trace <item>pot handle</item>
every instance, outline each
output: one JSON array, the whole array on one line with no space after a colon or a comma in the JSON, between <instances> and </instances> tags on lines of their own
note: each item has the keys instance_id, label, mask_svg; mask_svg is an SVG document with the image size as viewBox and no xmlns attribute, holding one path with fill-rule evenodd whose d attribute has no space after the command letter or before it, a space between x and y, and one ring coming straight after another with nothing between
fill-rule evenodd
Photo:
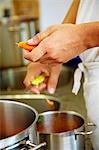
<instances>
[{"instance_id":1,"label":"pot handle","mask_svg":"<svg viewBox=\"0 0 99 150\"><path fill-rule=\"evenodd\" d=\"M29 149L32 150L36 150L44 146L46 146L46 142L41 143L37 145L32 143L28 140L27 142L26 140L26 145L33 147L34 148Z\"/></svg>"},{"instance_id":2,"label":"pot handle","mask_svg":"<svg viewBox=\"0 0 99 150\"><path fill-rule=\"evenodd\" d=\"M96 125L93 123L89 123L88 122L87 127L91 127L93 128L89 131L83 132L85 131L75 131L75 135L81 135L86 136L84 135L89 135L93 134L94 130L96 129Z\"/></svg>"}]
</instances>

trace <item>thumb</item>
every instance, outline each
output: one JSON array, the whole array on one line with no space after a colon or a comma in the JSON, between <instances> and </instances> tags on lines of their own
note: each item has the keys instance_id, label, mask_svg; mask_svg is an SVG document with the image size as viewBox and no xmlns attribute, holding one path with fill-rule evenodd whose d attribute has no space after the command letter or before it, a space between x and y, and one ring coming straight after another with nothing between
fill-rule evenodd
<instances>
[{"instance_id":1,"label":"thumb","mask_svg":"<svg viewBox=\"0 0 99 150\"><path fill-rule=\"evenodd\" d=\"M56 30L56 26L52 26L48 27L45 31L43 31L37 34L32 38L27 41L29 45L38 45L41 41L47 37Z\"/></svg>"}]
</instances>

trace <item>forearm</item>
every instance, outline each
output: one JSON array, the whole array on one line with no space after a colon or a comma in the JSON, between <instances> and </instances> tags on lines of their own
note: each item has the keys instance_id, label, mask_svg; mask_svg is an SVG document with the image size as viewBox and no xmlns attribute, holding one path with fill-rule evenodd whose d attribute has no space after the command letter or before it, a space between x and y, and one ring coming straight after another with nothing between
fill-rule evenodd
<instances>
[{"instance_id":1,"label":"forearm","mask_svg":"<svg viewBox=\"0 0 99 150\"><path fill-rule=\"evenodd\" d=\"M81 30L80 33L81 31L81 36L83 36L84 40L84 44L88 50L89 47L90 48L96 47L99 46L99 22L92 22L90 23L86 23L79 25L81 26Z\"/></svg>"}]
</instances>

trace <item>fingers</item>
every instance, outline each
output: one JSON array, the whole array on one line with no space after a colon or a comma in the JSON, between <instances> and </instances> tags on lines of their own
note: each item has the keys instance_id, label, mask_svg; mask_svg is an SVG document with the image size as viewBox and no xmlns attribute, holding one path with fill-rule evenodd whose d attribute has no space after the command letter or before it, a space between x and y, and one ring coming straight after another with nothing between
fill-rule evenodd
<instances>
[{"instance_id":1,"label":"fingers","mask_svg":"<svg viewBox=\"0 0 99 150\"><path fill-rule=\"evenodd\" d=\"M50 58L50 57L47 53L41 58L40 58L39 62L43 64L54 64L58 63L56 59Z\"/></svg>"},{"instance_id":2,"label":"fingers","mask_svg":"<svg viewBox=\"0 0 99 150\"><path fill-rule=\"evenodd\" d=\"M46 30L35 35L32 39L28 40L28 44L31 45L38 45L43 39L47 37L53 32L56 30L56 26L52 26L46 29Z\"/></svg>"},{"instance_id":3,"label":"fingers","mask_svg":"<svg viewBox=\"0 0 99 150\"><path fill-rule=\"evenodd\" d=\"M40 92L38 88L33 86L33 87L30 88L30 91L37 94L40 94Z\"/></svg>"},{"instance_id":4,"label":"fingers","mask_svg":"<svg viewBox=\"0 0 99 150\"><path fill-rule=\"evenodd\" d=\"M23 50L23 54L24 58L30 61L32 61L31 58L30 52L29 52L25 50Z\"/></svg>"},{"instance_id":5,"label":"fingers","mask_svg":"<svg viewBox=\"0 0 99 150\"><path fill-rule=\"evenodd\" d=\"M47 89L48 87L48 91L51 95L52 94L55 92L58 81L59 76L60 74L61 68L61 64L56 64L58 65L53 66L51 70L51 74L48 81L48 85Z\"/></svg>"},{"instance_id":6,"label":"fingers","mask_svg":"<svg viewBox=\"0 0 99 150\"><path fill-rule=\"evenodd\" d=\"M34 93L39 94L40 94L41 91L45 89L46 89L46 83L43 83L38 86L33 86L31 85L27 87L28 90Z\"/></svg>"},{"instance_id":7,"label":"fingers","mask_svg":"<svg viewBox=\"0 0 99 150\"><path fill-rule=\"evenodd\" d=\"M39 94L40 94L41 91L47 88L45 87L47 87L49 93L52 94L54 93L56 88L57 84L61 69L61 64L56 64L58 65L52 66L51 73L49 77L46 82L43 83L38 86L32 86L30 81L31 81L29 77L28 79L27 75L24 81L25 86L34 93Z\"/></svg>"},{"instance_id":8,"label":"fingers","mask_svg":"<svg viewBox=\"0 0 99 150\"><path fill-rule=\"evenodd\" d=\"M46 85L47 84L43 83L39 86L31 86L30 91L37 94L41 94L39 93L46 88Z\"/></svg>"},{"instance_id":9,"label":"fingers","mask_svg":"<svg viewBox=\"0 0 99 150\"><path fill-rule=\"evenodd\" d=\"M26 58L26 59L34 62L39 60L43 56L47 53L48 47L49 49L47 42L45 41L49 41L49 38L50 34L54 32L57 28L57 26L53 26L48 28L44 31L39 33L32 38L33 39L28 40L28 44L31 45L36 45L35 49L34 47L33 50L30 52L28 52L24 51L24 58Z\"/></svg>"},{"instance_id":10,"label":"fingers","mask_svg":"<svg viewBox=\"0 0 99 150\"><path fill-rule=\"evenodd\" d=\"M33 80L33 76L29 75L28 76L28 72L23 82L26 87L26 88L30 89L31 85L31 81Z\"/></svg>"},{"instance_id":11,"label":"fingers","mask_svg":"<svg viewBox=\"0 0 99 150\"><path fill-rule=\"evenodd\" d=\"M26 87L26 89L27 89L33 92L33 93L40 94L40 92L46 88L46 83L43 83L38 86L35 86L31 85L31 84L30 80L25 79L24 82L24 83Z\"/></svg>"},{"instance_id":12,"label":"fingers","mask_svg":"<svg viewBox=\"0 0 99 150\"><path fill-rule=\"evenodd\" d=\"M45 82L40 84L41 85L35 86L33 86L32 83L33 79L39 75L42 74L44 74L46 79L47 77L48 79L49 73L49 69L48 65L44 64L42 64L39 62L33 63L33 62L29 64L27 68L27 73L23 83L24 83L24 84L28 90L30 90L35 93L39 94L40 92L41 91L46 88L46 83Z\"/></svg>"},{"instance_id":13,"label":"fingers","mask_svg":"<svg viewBox=\"0 0 99 150\"><path fill-rule=\"evenodd\" d=\"M35 77L41 73L43 67L41 63L38 62L34 63L33 62L29 64L27 68L27 72L23 83L24 83L27 88L31 86L31 82L34 78Z\"/></svg>"},{"instance_id":14,"label":"fingers","mask_svg":"<svg viewBox=\"0 0 99 150\"><path fill-rule=\"evenodd\" d=\"M32 50L31 52L23 51L24 58L26 59L34 62L40 59L46 52L45 44L41 43L40 43L37 47Z\"/></svg>"}]
</instances>

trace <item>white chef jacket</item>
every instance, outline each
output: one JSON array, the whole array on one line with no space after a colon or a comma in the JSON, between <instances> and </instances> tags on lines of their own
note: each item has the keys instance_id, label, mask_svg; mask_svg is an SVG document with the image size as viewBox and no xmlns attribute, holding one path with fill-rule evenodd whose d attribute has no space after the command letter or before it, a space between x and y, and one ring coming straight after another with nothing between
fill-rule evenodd
<instances>
[{"instance_id":1,"label":"white chef jacket","mask_svg":"<svg viewBox=\"0 0 99 150\"><path fill-rule=\"evenodd\" d=\"M83 86L84 90L84 96L86 104L87 112L88 116L91 121L92 122L96 125L96 129L93 133L91 137L94 150L99 150L99 47L94 47L96 48L92 48L92 50L88 50L79 55L82 61L82 63L78 64L78 68L76 70L74 74L74 84L72 92L76 94L78 93L80 86L80 82L82 74L83 71L84 75L84 82ZM81 0L80 3L79 10L78 8L78 13L77 17L76 24L85 23L96 21L99 21L99 0Z\"/></svg>"},{"instance_id":2,"label":"white chef jacket","mask_svg":"<svg viewBox=\"0 0 99 150\"><path fill-rule=\"evenodd\" d=\"M78 24L92 22L99 21L99 0L82 0L80 2L80 6L79 6L76 22L76 24ZM99 47L94 47L96 48L92 48L86 51L81 54L80 53L80 57L83 63L78 65L79 68L75 71L74 80L74 84L72 92L76 94L78 93L80 86L80 82L82 74L82 72L86 72L85 71L84 67L91 62L99 62Z\"/></svg>"}]
</instances>

